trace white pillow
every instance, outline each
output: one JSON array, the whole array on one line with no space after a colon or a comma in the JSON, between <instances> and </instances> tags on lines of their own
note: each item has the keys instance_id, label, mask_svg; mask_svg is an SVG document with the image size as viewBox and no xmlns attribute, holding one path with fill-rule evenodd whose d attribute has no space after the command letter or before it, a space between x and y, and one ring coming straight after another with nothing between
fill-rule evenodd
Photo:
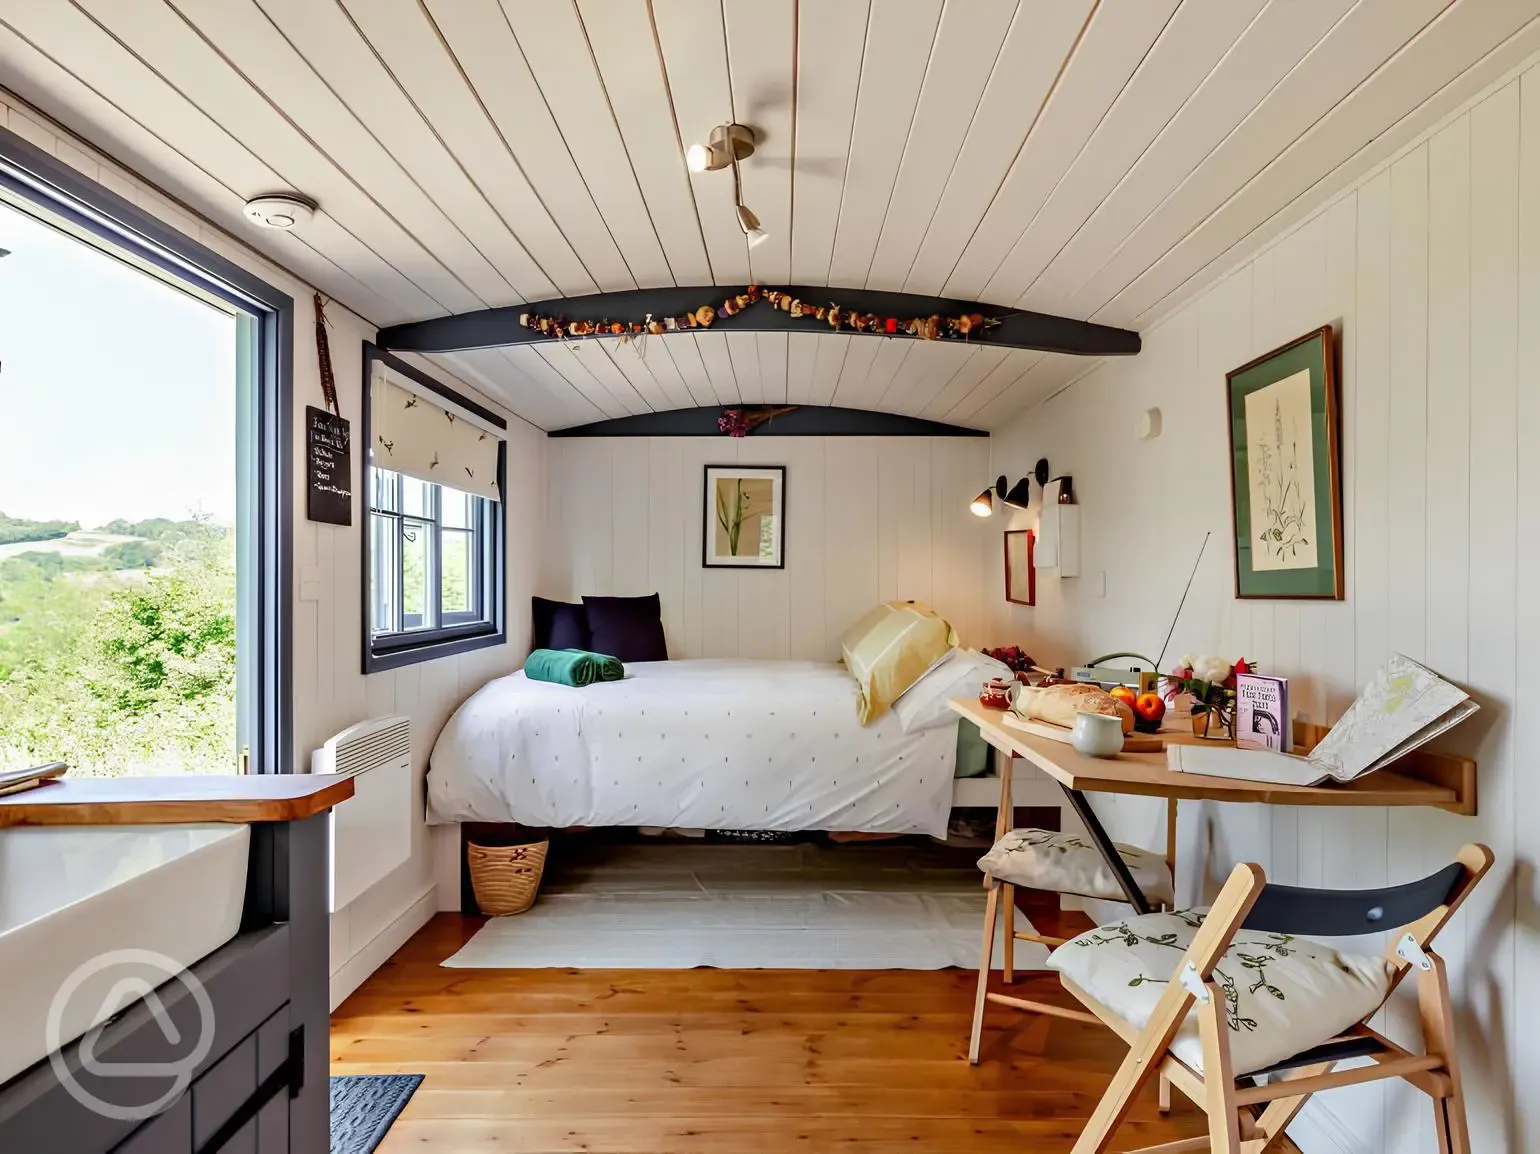
<instances>
[{"instance_id":1,"label":"white pillow","mask_svg":"<svg viewBox=\"0 0 1540 1154\"><path fill-rule=\"evenodd\" d=\"M1267 1067L1328 1040L1373 1013L1389 994L1390 970L1383 957L1348 954L1309 939L1241 929L1214 970L1212 978L1224 996L1234 1074L1238 1076ZM1088 931L1053 951L1047 964L1133 1025L1143 1029L1172 979L1207 912L1199 910L1143 915ZM1189 1013L1170 1047L1174 1055L1197 1072L1203 1072L1202 1049L1195 1013Z\"/></svg>"},{"instance_id":2,"label":"white pillow","mask_svg":"<svg viewBox=\"0 0 1540 1154\"><path fill-rule=\"evenodd\" d=\"M959 716L947 704L950 699L959 697L976 698L983 683L994 677L1009 679L1014 676L1006 665L975 650L956 648L934 665L893 703L892 710L899 719L903 732L910 733L956 722Z\"/></svg>"}]
</instances>

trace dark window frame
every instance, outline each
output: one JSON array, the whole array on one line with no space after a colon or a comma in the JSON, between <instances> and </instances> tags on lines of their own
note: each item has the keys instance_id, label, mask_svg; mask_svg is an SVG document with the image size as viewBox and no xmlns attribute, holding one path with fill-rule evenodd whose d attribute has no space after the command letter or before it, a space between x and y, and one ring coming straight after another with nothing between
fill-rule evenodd
<instances>
[{"instance_id":1,"label":"dark window frame","mask_svg":"<svg viewBox=\"0 0 1540 1154\"><path fill-rule=\"evenodd\" d=\"M259 774L293 771L292 715L293 421L292 393L294 302L291 296L148 213L10 131L0 127L0 186L131 256L236 308L254 324L255 390L255 535L252 570L258 585L254 616L253 664L249 771Z\"/></svg>"},{"instance_id":2,"label":"dark window frame","mask_svg":"<svg viewBox=\"0 0 1540 1154\"><path fill-rule=\"evenodd\" d=\"M486 602L475 620L376 636L373 629L373 604L372 593L374 492L371 475L373 366L377 361L440 397L472 413L504 433L508 424L502 417L367 340L363 344L363 393L362 450L359 454L359 490L364 496L360 521L362 672L370 674L506 643L506 475L507 441L499 440L497 474L501 501L482 500L479 534L483 545L483 555L472 564ZM436 535L440 527L437 518L410 518L432 524ZM435 571L432 596L438 596L442 586Z\"/></svg>"}]
</instances>

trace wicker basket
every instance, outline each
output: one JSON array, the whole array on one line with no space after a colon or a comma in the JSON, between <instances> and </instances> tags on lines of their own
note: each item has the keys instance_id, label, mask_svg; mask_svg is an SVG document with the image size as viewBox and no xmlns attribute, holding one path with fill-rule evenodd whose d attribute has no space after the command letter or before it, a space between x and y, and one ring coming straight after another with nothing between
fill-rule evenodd
<instances>
[{"instance_id":1,"label":"wicker basket","mask_svg":"<svg viewBox=\"0 0 1540 1154\"><path fill-rule=\"evenodd\" d=\"M528 910L536 901L550 842L540 842L503 846L484 846L467 843L467 855L475 899L482 912L496 917L520 914Z\"/></svg>"}]
</instances>

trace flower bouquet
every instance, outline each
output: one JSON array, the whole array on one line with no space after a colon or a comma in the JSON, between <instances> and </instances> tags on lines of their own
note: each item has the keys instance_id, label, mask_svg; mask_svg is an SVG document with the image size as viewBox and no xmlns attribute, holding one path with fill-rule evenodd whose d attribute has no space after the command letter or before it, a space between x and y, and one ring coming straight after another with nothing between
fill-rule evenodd
<instances>
[{"instance_id":1,"label":"flower bouquet","mask_svg":"<svg viewBox=\"0 0 1540 1154\"><path fill-rule=\"evenodd\" d=\"M1193 733L1198 736L1224 740L1233 736L1237 678L1240 674L1256 672L1257 666L1243 658L1231 663L1227 659L1209 655L1185 655L1178 666L1165 676L1164 696L1170 701L1182 694L1190 694Z\"/></svg>"}]
</instances>

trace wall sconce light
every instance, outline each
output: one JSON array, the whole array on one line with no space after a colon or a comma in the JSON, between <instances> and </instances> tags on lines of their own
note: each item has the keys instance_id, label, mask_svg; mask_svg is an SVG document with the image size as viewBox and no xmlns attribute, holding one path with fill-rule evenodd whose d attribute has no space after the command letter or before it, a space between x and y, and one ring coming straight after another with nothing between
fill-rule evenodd
<instances>
[{"instance_id":1,"label":"wall sconce light","mask_svg":"<svg viewBox=\"0 0 1540 1154\"><path fill-rule=\"evenodd\" d=\"M1027 509L1030 504L1030 481L1035 478L1040 488L1048 482L1050 470L1046 458L1038 461L1031 477L1023 477L1011 486L1006 475L1000 475L994 485L982 491L969 505L970 512L979 517L986 518L992 515L994 498L998 497L1006 505L1014 508Z\"/></svg>"}]
</instances>

